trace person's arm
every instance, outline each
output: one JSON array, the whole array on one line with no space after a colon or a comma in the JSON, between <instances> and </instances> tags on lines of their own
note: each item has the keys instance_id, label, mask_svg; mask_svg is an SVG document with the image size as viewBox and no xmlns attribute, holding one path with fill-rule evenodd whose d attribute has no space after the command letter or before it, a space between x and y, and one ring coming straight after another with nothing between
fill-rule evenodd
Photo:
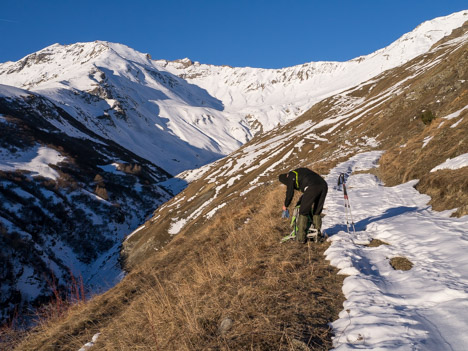
<instances>
[{"instance_id":1,"label":"person's arm","mask_svg":"<svg viewBox=\"0 0 468 351\"><path fill-rule=\"evenodd\" d=\"M287 184L286 195L284 204L283 209L284 210L289 206L292 200L294 194L295 174L291 172L288 173Z\"/></svg>"}]
</instances>

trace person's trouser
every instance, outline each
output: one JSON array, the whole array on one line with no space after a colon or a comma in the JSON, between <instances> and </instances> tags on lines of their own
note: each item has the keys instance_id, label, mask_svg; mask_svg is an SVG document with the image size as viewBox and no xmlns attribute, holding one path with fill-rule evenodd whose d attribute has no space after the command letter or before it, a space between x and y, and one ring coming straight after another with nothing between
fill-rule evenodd
<instances>
[{"instance_id":1,"label":"person's trouser","mask_svg":"<svg viewBox=\"0 0 468 351\"><path fill-rule=\"evenodd\" d=\"M323 209L324 204L325 200L328 190L328 188L326 184L322 185L316 185L308 186L306 190L302 196L300 201L301 201L300 205L299 214L306 216L310 213L313 215L320 215Z\"/></svg>"}]
</instances>

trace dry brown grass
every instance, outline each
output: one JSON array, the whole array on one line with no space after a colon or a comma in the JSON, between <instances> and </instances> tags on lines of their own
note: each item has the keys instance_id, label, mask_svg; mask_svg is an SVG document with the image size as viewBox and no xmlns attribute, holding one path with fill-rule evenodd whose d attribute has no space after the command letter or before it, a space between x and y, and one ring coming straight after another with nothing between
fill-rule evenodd
<instances>
[{"instance_id":1,"label":"dry brown grass","mask_svg":"<svg viewBox=\"0 0 468 351\"><path fill-rule=\"evenodd\" d=\"M14 321L10 321L0 326L0 350L5 351L13 350L16 345L18 345L25 336L26 332L15 325Z\"/></svg>"},{"instance_id":2,"label":"dry brown grass","mask_svg":"<svg viewBox=\"0 0 468 351\"><path fill-rule=\"evenodd\" d=\"M324 259L323 254L328 244L300 245L294 242L280 244L279 239L289 231L288 223L280 218L283 189L265 187L249 195L250 199L237 199L220 211L203 230L178 236L162 252L147 260L139 271L131 274L117 287L70 313L62 323L57 323L33 335L20 346L20 350L77 349L90 339L95 332L102 332L95 348L101 350L302 350L305 345L314 350L328 350L331 346L331 334L328 323L337 318L344 299L341 292L342 280ZM220 329L221 321L229 319L233 322L230 328Z\"/></svg>"},{"instance_id":3,"label":"dry brown grass","mask_svg":"<svg viewBox=\"0 0 468 351\"><path fill-rule=\"evenodd\" d=\"M420 179L415 189L432 197L430 204L438 211L457 208L455 216L462 216L468 214L468 180L466 168L451 170L441 170L431 173L432 169L446 160L463 154L468 151L468 139L465 135L468 128L468 120L466 116L456 128L450 128L455 122L440 121L436 122L420 134L408 141L405 147L395 147L387 151L380 160L380 175L387 185L395 185L413 179ZM430 142L423 147L425 138L431 138Z\"/></svg>"},{"instance_id":4,"label":"dry brown grass","mask_svg":"<svg viewBox=\"0 0 468 351\"><path fill-rule=\"evenodd\" d=\"M407 259L408 258L402 257L392 257L389 262L393 269L397 270L401 270L405 271L410 270L413 266L412 262Z\"/></svg>"},{"instance_id":5,"label":"dry brown grass","mask_svg":"<svg viewBox=\"0 0 468 351\"><path fill-rule=\"evenodd\" d=\"M382 245L389 245L389 244L385 242L380 240L381 239L372 239L368 245L365 246L372 247L378 247Z\"/></svg>"},{"instance_id":6,"label":"dry brown grass","mask_svg":"<svg viewBox=\"0 0 468 351\"><path fill-rule=\"evenodd\" d=\"M443 210L457 208L456 212L452 215L459 217L468 214L468 167L464 167L456 170L449 170L445 169L434 172L428 174L420 180L416 187L418 191L428 194L431 198L430 204L434 210L442 211Z\"/></svg>"}]
</instances>

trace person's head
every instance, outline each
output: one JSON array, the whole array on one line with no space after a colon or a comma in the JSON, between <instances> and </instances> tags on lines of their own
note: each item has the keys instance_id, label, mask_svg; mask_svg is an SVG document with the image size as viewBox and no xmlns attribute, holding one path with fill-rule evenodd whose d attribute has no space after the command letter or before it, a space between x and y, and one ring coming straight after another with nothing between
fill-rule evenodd
<instances>
[{"instance_id":1,"label":"person's head","mask_svg":"<svg viewBox=\"0 0 468 351\"><path fill-rule=\"evenodd\" d=\"M280 174L278 178L281 183L285 185L287 185L287 174Z\"/></svg>"}]
</instances>

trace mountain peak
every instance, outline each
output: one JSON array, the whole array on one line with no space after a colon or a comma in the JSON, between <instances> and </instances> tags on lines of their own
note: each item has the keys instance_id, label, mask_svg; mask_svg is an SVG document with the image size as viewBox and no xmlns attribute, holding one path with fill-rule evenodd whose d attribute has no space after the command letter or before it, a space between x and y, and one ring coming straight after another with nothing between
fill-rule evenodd
<instances>
[{"instance_id":1,"label":"mountain peak","mask_svg":"<svg viewBox=\"0 0 468 351\"><path fill-rule=\"evenodd\" d=\"M179 63L183 68L186 68L190 66L194 65L194 62L188 58L183 58L185 59L178 59L171 62L175 63Z\"/></svg>"},{"instance_id":2,"label":"mountain peak","mask_svg":"<svg viewBox=\"0 0 468 351\"><path fill-rule=\"evenodd\" d=\"M28 55L16 63L19 69L17 70L21 70L26 67L30 67L32 65L38 65L45 64L54 60L55 59L67 60L74 62L82 61L83 59L96 57L103 52L108 50L109 46L104 42L97 41L93 42L78 43L66 45L62 45L58 43L49 46L35 53Z\"/></svg>"},{"instance_id":3,"label":"mountain peak","mask_svg":"<svg viewBox=\"0 0 468 351\"><path fill-rule=\"evenodd\" d=\"M101 66L119 70L126 65L120 61L132 62L147 65L150 61L150 56L139 52L125 45L103 41L95 41L93 42L82 42L66 45L62 45L57 43L49 46L37 52L31 54L16 62L11 62L0 64L0 76L2 76L2 84L6 84L26 89L51 89L51 84L56 88L56 83L65 82L69 82L74 79L82 80L82 78L88 76L90 72L94 71L96 66Z\"/></svg>"}]
</instances>

